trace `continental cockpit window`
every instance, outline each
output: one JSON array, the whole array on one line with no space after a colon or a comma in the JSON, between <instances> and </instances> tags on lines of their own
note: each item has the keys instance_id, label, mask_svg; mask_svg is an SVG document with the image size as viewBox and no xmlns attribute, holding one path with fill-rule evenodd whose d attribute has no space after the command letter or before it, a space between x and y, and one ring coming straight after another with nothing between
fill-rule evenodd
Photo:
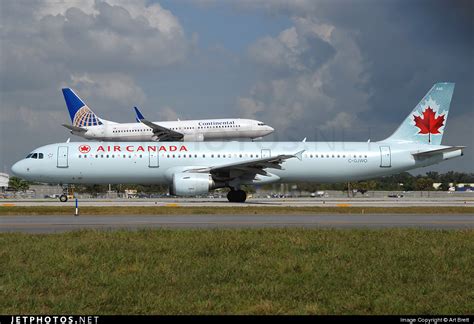
<instances>
[{"instance_id":1,"label":"continental cockpit window","mask_svg":"<svg viewBox=\"0 0 474 324\"><path fill-rule=\"evenodd\" d=\"M30 158L35 159L42 159L44 158L44 154L42 153L31 153L27 155L26 159Z\"/></svg>"},{"instance_id":2,"label":"continental cockpit window","mask_svg":"<svg viewBox=\"0 0 474 324\"><path fill-rule=\"evenodd\" d=\"M266 124L262 123L258 123L259 126L264 126Z\"/></svg>"}]
</instances>

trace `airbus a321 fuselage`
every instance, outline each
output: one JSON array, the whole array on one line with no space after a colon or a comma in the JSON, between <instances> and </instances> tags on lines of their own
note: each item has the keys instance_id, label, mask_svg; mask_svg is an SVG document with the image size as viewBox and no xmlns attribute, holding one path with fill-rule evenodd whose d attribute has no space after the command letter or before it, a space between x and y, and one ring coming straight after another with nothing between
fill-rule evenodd
<instances>
[{"instance_id":1,"label":"airbus a321 fuselage","mask_svg":"<svg viewBox=\"0 0 474 324\"><path fill-rule=\"evenodd\" d=\"M47 183L76 184L123 184L127 183L154 184L169 184L172 195L191 196L208 193L211 189L229 187L228 200L234 202L246 201L246 194L240 186L285 182L338 182L359 180L387 175L433 164L462 155L463 147L440 145L454 88L454 83L436 83L395 132L385 140L377 142L174 142L163 143L149 142L114 143L108 142L86 143L60 143L43 146L35 150L12 167L13 173L28 180Z\"/></svg>"}]
</instances>

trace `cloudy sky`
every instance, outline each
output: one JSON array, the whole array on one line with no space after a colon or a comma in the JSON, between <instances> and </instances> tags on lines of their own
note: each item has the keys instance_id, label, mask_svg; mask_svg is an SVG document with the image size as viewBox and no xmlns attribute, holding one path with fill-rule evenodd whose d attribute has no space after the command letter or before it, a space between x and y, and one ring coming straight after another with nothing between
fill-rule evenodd
<instances>
[{"instance_id":1,"label":"cloudy sky","mask_svg":"<svg viewBox=\"0 0 474 324\"><path fill-rule=\"evenodd\" d=\"M73 88L98 115L109 120L124 122L134 121L132 106L138 105L146 116L154 120L242 117L259 119L277 128L269 140L340 140L353 141L380 140L390 135L436 81L456 82L456 86L443 144L469 146L464 157L414 172L458 170L474 173L474 1L462 1L324 0L248 0L224 1L202 0L160 1L133 0L1 0L0 38L1 59L0 126L0 171L9 172L10 166L38 146L67 140L71 136L61 124L70 122L60 88L67 86Z\"/></svg>"}]
</instances>

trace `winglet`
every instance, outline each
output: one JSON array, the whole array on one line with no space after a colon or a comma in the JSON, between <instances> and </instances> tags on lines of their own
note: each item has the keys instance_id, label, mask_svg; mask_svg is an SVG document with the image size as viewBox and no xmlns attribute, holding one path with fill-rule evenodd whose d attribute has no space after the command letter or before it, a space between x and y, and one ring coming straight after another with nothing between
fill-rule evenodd
<instances>
[{"instance_id":1,"label":"winglet","mask_svg":"<svg viewBox=\"0 0 474 324\"><path fill-rule=\"evenodd\" d=\"M134 109L136 113L136 118L137 122L141 122L141 120L145 119L144 117L137 107L134 107Z\"/></svg>"},{"instance_id":2,"label":"winglet","mask_svg":"<svg viewBox=\"0 0 474 324\"><path fill-rule=\"evenodd\" d=\"M301 162L302 158L302 153L306 150L302 150L294 154L294 157L298 158Z\"/></svg>"}]
</instances>

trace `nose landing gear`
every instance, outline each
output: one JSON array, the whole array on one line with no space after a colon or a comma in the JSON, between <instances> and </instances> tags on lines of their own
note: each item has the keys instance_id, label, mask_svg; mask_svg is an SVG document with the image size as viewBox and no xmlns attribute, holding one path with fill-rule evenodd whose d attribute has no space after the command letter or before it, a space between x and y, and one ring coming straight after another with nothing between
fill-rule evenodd
<instances>
[{"instance_id":1,"label":"nose landing gear","mask_svg":"<svg viewBox=\"0 0 474 324\"><path fill-rule=\"evenodd\" d=\"M228 193L227 196L227 200L228 198L229 202L241 202L241 203L245 202L245 201L247 197L246 192L242 190L235 190L231 189Z\"/></svg>"}]
</instances>

